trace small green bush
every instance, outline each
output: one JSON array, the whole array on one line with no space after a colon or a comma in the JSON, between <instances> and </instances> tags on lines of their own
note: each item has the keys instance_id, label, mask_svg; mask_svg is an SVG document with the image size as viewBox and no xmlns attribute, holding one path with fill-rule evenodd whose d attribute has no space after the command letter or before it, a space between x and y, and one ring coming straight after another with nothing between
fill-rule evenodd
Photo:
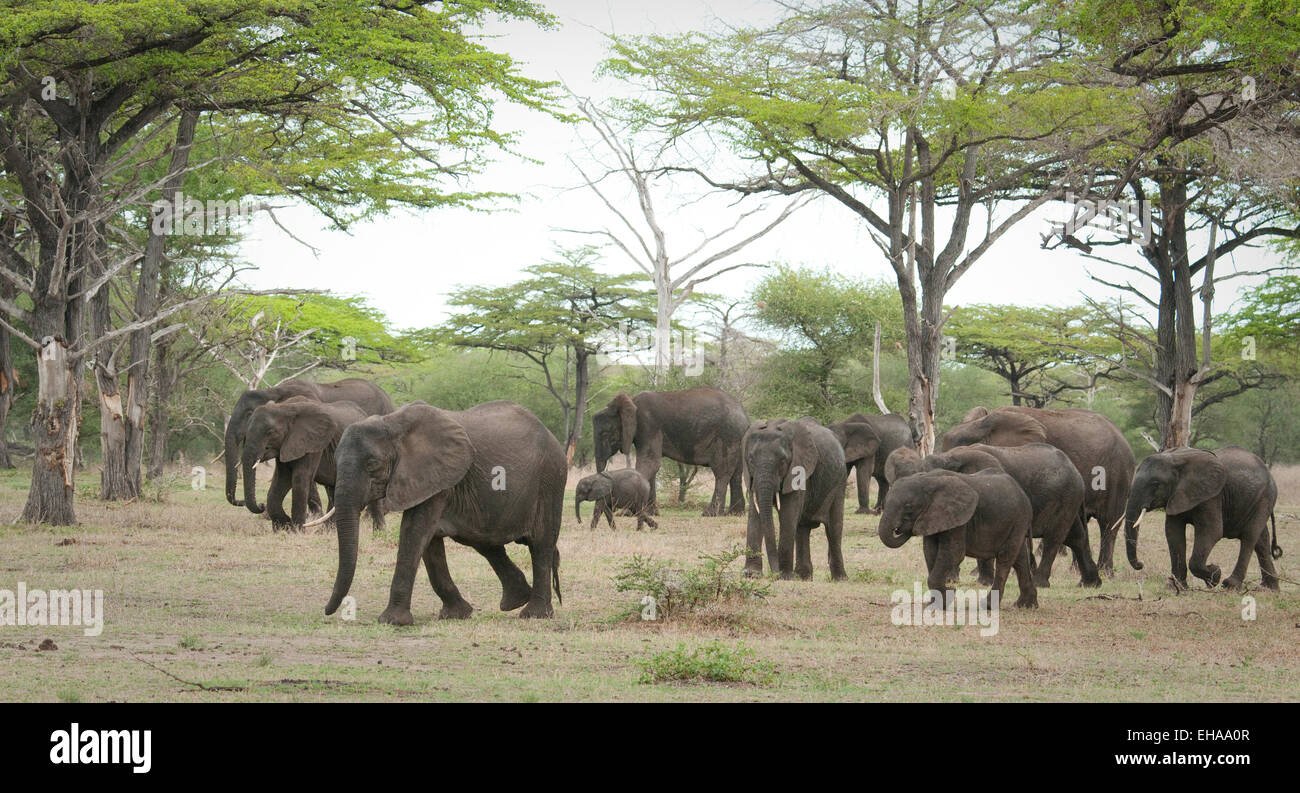
<instances>
[{"instance_id":1,"label":"small green bush","mask_svg":"<svg viewBox=\"0 0 1300 793\"><path fill-rule=\"evenodd\" d=\"M749 602L765 599L771 592L771 585L764 580L747 578L734 569L734 563L745 556L745 547L737 545L718 553L700 555L701 565L690 567L657 560L649 556L636 555L622 566L622 570L614 579L616 591L633 593L654 598L658 620L671 620L694 612L711 605L732 602ZM628 611L627 616L641 612L639 602Z\"/></svg>"},{"instance_id":2,"label":"small green bush","mask_svg":"<svg viewBox=\"0 0 1300 793\"><path fill-rule=\"evenodd\" d=\"M673 650L657 654L647 661L638 662L643 671L638 681L643 684L666 682L708 682L770 684L775 678L773 663L755 658L754 650L741 643L732 648L715 641L707 645L688 650L683 642Z\"/></svg>"}]
</instances>

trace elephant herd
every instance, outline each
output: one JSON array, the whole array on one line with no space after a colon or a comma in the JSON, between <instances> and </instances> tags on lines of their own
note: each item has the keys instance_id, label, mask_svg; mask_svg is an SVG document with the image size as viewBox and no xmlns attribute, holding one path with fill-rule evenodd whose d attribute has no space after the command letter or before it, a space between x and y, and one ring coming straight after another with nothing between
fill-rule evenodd
<instances>
[{"instance_id":1,"label":"elephant herd","mask_svg":"<svg viewBox=\"0 0 1300 793\"><path fill-rule=\"evenodd\" d=\"M655 479L664 458L712 469L715 487L704 516L746 513L746 575L762 575L764 551L769 569L783 578L812 578L810 532L825 528L831 579L847 577L841 549L848 475L856 476L858 513L879 513L878 537L888 548L899 548L914 536L921 537L930 588L944 593L966 557L977 559L980 583L1000 593L1012 569L1019 583L1018 607L1037 606L1037 588L1049 586L1053 563L1062 546L1069 548L1083 586L1101 586L1100 571L1112 572L1115 540L1123 522L1129 563L1138 571L1137 531L1146 510L1164 509L1173 583L1185 589L1187 570L1211 586L1241 587L1252 552L1258 559L1264 587L1278 587L1276 525L1268 536L1278 491L1266 464L1243 448L1177 449L1152 454L1139 465L1118 427L1099 414L1081 409L974 408L941 438L935 454L920 456L907 421L896 415L855 415L825 425L812 418L751 421L738 400L715 388L620 393L591 417L597 473L577 483L574 510L580 522L582 501L594 501L593 530L603 515L613 529L615 510L636 516L636 527L657 527ZM497 400L454 412L416 401L397 409L376 384L354 378L324 385L292 380L272 388L244 391L232 411L225 435L227 501L269 517L275 530L311 526L332 518L337 525L338 567L326 614L334 614L349 592L357 564L360 514L365 510L378 530L386 512L401 512L398 554L383 623L411 625L410 599L421 560L441 605L440 618L467 618L473 611L449 575L443 541L449 538L483 554L502 584L501 611L521 609L521 617L550 617L560 592L558 540L567 478L566 456L559 442L534 414L516 404ZM1207 557L1222 538L1240 540L1238 563L1226 579ZM257 500L256 465L272 458L276 463L264 505ZM505 551L510 542L526 545L531 555L532 584ZM1093 519L1100 527L1099 557L1093 559L1087 527ZM1195 528L1191 560L1186 557L1186 525ZM870 480L878 483L877 505L868 507ZM627 469L608 466L617 452L625 455ZM325 486L329 505L322 510L316 485ZM244 499L236 499L239 470L244 475ZM1039 559L1031 552L1033 539L1042 541Z\"/></svg>"}]
</instances>

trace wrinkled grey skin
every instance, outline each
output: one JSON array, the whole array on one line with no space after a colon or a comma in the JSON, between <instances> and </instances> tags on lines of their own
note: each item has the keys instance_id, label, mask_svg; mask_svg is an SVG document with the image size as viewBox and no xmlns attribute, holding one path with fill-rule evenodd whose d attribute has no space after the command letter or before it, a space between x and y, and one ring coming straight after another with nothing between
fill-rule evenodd
<instances>
[{"instance_id":1,"label":"wrinkled grey skin","mask_svg":"<svg viewBox=\"0 0 1300 793\"><path fill-rule=\"evenodd\" d=\"M322 403L306 397L293 397L285 401L265 404L254 410L248 423L242 454L245 490L244 504L253 514L269 513L274 530L301 529L307 516L310 491L314 484L324 485L329 496L329 507L333 508L335 477L334 451L346 427L367 417L360 407L349 401ZM256 464L272 459L276 460L275 471L268 493L266 505L258 505L256 495ZM382 511L376 503L371 513L375 531L383 527ZM284 512L282 502L286 493L291 493L291 515Z\"/></svg>"},{"instance_id":2,"label":"wrinkled grey skin","mask_svg":"<svg viewBox=\"0 0 1300 793\"><path fill-rule=\"evenodd\" d=\"M898 448L916 449L911 430L905 419L895 414L879 415L874 416L858 413L828 425L845 446L847 467L850 474L855 468L858 503L857 514L880 513L890 484L884 474L885 461ZM849 426L854 423L866 424L877 440L873 452L869 452L862 444L852 451L848 445L851 441ZM870 508L869 490L872 477L877 483L878 492L875 508Z\"/></svg>"},{"instance_id":3,"label":"wrinkled grey skin","mask_svg":"<svg viewBox=\"0 0 1300 793\"><path fill-rule=\"evenodd\" d=\"M846 579L841 547L845 486L843 449L833 433L814 419L806 417L797 421L780 420L754 422L743 438L746 485L750 498L747 527L747 558L744 573L751 576L763 574L761 543L766 543L769 568L787 580L795 575L804 580L811 579L813 571L810 550L810 531L819 524L825 527L828 545L828 559L832 580ZM772 513L774 505L779 515L780 524L779 543Z\"/></svg>"},{"instance_id":4,"label":"wrinkled grey skin","mask_svg":"<svg viewBox=\"0 0 1300 793\"><path fill-rule=\"evenodd\" d=\"M613 511L625 509L638 518L636 528L639 532L646 523L652 528L658 528L657 524L647 513L650 503L650 483L633 468L607 471L586 477L579 481L575 489L575 515L581 523L580 505L585 501L593 501L596 505L590 528L595 529L601 516L605 516L611 529L616 529Z\"/></svg>"},{"instance_id":5,"label":"wrinkled grey skin","mask_svg":"<svg viewBox=\"0 0 1300 793\"><path fill-rule=\"evenodd\" d=\"M1191 572L1211 587L1220 584L1221 569L1207 560L1219 539L1239 539L1240 547L1237 562L1230 576L1221 582L1226 589L1241 589L1253 550L1258 560L1264 588L1278 590L1278 578L1272 561L1283 554L1277 543L1274 510L1278 489L1264 461L1242 447L1226 446L1214 452L1186 447L1153 454L1142 461L1134 476L1125 516L1125 534L1128 559L1134 570L1144 569L1137 557L1138 529L1135 524L1142 509L1165 509L1165 532L1171 559L1172 577L1178 587L1187 588L1186 526L1190 523L1194 529L1194 543L1190 561ZM1270 549L1268 522L1273 519L1273 537Z\"/></svg>"},{"instance_id":6,"label":"wrinkled grey skin","mask_svg":"<svg viewBox=\"0 0 1300 793\"><path fill-rule=\"evenodd\" d=\"M1113 576L1114 548L1124 511L1136 461L1131 448L1119 430L1109 419L1093 411L1078 409L1053 410L1014 406L1006 406L990 411L980 406L967 413L962 423L949 430L941 439L940 450L979 443L996 446L1013 447L1035 442L1049 443L1067 454L1085 482L1085 496L1081 521L1086 528L1089 519L1097 519L1100 529L1100 543L1097 562L1102 571ZM1104 487L1096 469L1104 472Z\"/></svg>"},{"instance_id":7,"label":"wrinkled grey skin","mask_svg":"<svg viewBox=\"0 0 1300 793\"><path fill-rule=\"evenodd\" d=\"M620 452L627 455L636 450L636 468L651 485L651 503L649 514L658 514L655 480L664 457L686 464L709 466L715 478L714 494L703 516L716 516L725 513L739 515L743 510L741 441L749 425L748 417L738 400L715 388L702 387L675 391L641 391L632 398L622 391L592 417L595 462L598 472L603 472L609 459ZM728 485L730 489L730 508L726 504Z\"/></svg>"},{"instance_id":8,"label":"wrinkled grey skin","mask_svg":"<svg viewBox=\"0 0 1300 793\"><path fill-rule=\"evenodd\" d=\"M567 466L561 445L535 415L515 403L495 401L452 413L420 402L409 404L387 415L370 417L347 427L336 451L336 516L340 563L326 614L333 614L349 591L355 571L358 549L358 518L361 507L381 499L389 510L403 511L397 557L388 606L378 621L396 625L412 625L411 595L421 559L442 607L439 618L468 618L474 609L461 595L448 572L444 542L445 537L473 548L488 560L502 585L501 611L522 607L521 618L552 617L552 582L559 596L559 556L556 544L561 523ZM533 586L506 553L505 546L513 541L528 546L532 557Z\"/></svg>"},{"instance_id":9,"label":"wrinkled grey skin","mask_svg":"<svg viewBox=\"0 0 1300 793\"><path fill-rule=\"evenodd\" d=\"M226 487L226 496L229 503L235 506L245 506L244 502L235 498L238 484L237 471L250 417L255 409L270 402L281 402L296 396L302 396L322 402L352 401L368 415L383 415L393 410L391 399L379 386L359 378L348 378L332 383L315 383L299 380L289 380L269 388L244 391L238 399L227 422L224 436ZM314 484L310 487L311 509L320 509L319 497Z\"/></svg>"},{"instance_id":10,"label":"wrinkled grey skin","mask_svg":"<svg viewBox=\"0 0 1300 793\"><path fill-rule=\"evenodd\" d=\"M989 469L971 475L942 470L928 471L898 478L893 484L878 526L878 536L887 547L899 548L915 535L922 537L930 590L946 593L947 583L963 558L992 559L995 564L993 588L1000 597L1012 567L1016 572L1021 594L1014 605L1019 608L1037 607L1037 592L1033 579L1028 537L1032 522L1032 506L1020 486L1008 474Z\"/></svg>"},{"instance_id":11,"label":"wrinkled grey skin","mask_svg":"<svg viewBox=\"0 0 1300 793\"><path fill-rule=\"evenodd\" d=\"M1089 547L1087 534L1079 519L1085 488L1082 478L1067 456L1058 449L1047 444L1033 443L1017 447L999 447L979 444L954 448L922 459L913 449L897 449L886 462L886 476L895 479L923 471L946 470L961 473L973 473L983 470L1005 471L1018 483L1029 498L1033 512L1030 536L1043 539L1042 557L1034 570L1035 585L1049 588L1052 565L1062 544L1070 547L1079 563L1081 575L1080 586L1095 587L1101 584ZM987 586L995 580L992 560L979 560L979 582Z\"/></svg>"}]
</instances>

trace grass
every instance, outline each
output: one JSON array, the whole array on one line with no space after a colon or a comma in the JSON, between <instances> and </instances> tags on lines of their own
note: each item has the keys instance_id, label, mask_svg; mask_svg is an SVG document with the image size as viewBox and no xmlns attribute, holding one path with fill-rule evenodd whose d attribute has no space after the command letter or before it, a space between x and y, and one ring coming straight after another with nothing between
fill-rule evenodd
<instances>
[{"instance_id":1,"label":"grass","mask_svg":"<svg viewBox=\"0 0 1300 793\"><path fill-rule=\"evenodd\" d=\"M51 528L11 525L22 511L29 474L21 470L0 472L0 587L103 589L106 614L103 634L90 638L78 627L0 626L0 701L387 701L885 701L1243 701L1300 699L1300 570L1300 494L1285 488L1278 514L1284 582L1280 594L1256 590L1257 620L1242 620L1242 596L1194 586L1179 596L1164 588L1169 561L1158 517L1146 519L1140 547L1146 570L1128 570L1121 550L1116 577L1098 590L1079 589L1066 561L1057 562L1052 588L1040 590L1037 611L1003 610L998 635L982 639L975 628L893 626L889 594L926 578L919 542L891 552L875 538L875 517L847 513L844 549L849 581L829 582L823 532L813 532L814 581L767 580L770 592L763 600L709 609L667 622L623 618L636 597L616 591L615 578L635 555L690 567L744 539L743 517L701 519L697 509L665 509L657 532L577 528L569 504L560 540L564 600L550 621L525 621L496 610L500 587L486 562L473 550L449 542L449 566L464 596L479 609L469 621L437 621L438 601L421 572L412 602L416 625L401 630L375 622L386 604L396 551L398 515L389 515L387 531L362 536L356 579L357 619L350 623L322 615L337 564L332 533L273 534L265 520L225 503L219 476L198 493L182 478L163 496L125 505L78 499L80 526ZM694 676L688 686L639 684L648 662L667 672L682 659L713 645L728 652L723 669L734 667L737 654L771 672L762 685L714 682ZM1239 545L1223 540L1212 561L1230 568ZM512 545L509 555L528 572L528 549ZM966 561L962 583L973 587L973 561ZM95 483L94 471L78 472L78 486ZM1257 587L1260 573L1252 560L1247 582ZM47 637L58 649L36 651ZM1017 594L1013 575L1007 601Z\"/></svg>"},{"instance_id":2,"label":"grass","mask_svg":"<svg viewBox=\"0 0 1300 793\"><path fill-rule=\"evenodd\" d=\"M641 663L642 673L638 680L644 684L671 682L751 683L757 685L768 685L775 679L774 666L771 662L756 659L753 650L741 643L732 648L716 640L706 645L688 650L684 642L672 650L660 653Z\"/></svg>"}]
</instances>

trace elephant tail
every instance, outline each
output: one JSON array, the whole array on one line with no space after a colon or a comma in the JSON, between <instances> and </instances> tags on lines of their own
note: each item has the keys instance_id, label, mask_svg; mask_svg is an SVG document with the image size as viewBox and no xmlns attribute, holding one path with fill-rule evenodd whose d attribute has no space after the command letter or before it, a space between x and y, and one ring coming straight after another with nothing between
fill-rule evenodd
<instances>
[{"instance_id":1,"label":"elephant tail","mask_svg":"<svg viewBox=\"0 0 1300 793\"><path fill-rule=\"evenodd\" d=\"M563 605L562 593L561 593L559 572L560 562L560 553L557 546L554 550L554 554L552 570L553 583L555 594L560 605Z\"/></svg>"},{"instance_id":2,"label":"elephant tail","mask_svg":"<svg viewBox=\"0 0 1300 793\"><path fill-rule=\"evenodd\" d=\"M1273 536L1271 550L1271 555L1274 560L1280 559L1283 555L1283 550L1278 543L1277 538L1277 534L1275 513L1270 512L1270 520L1272 524L1272 534Z\"/></svg>"}]
</instances>

